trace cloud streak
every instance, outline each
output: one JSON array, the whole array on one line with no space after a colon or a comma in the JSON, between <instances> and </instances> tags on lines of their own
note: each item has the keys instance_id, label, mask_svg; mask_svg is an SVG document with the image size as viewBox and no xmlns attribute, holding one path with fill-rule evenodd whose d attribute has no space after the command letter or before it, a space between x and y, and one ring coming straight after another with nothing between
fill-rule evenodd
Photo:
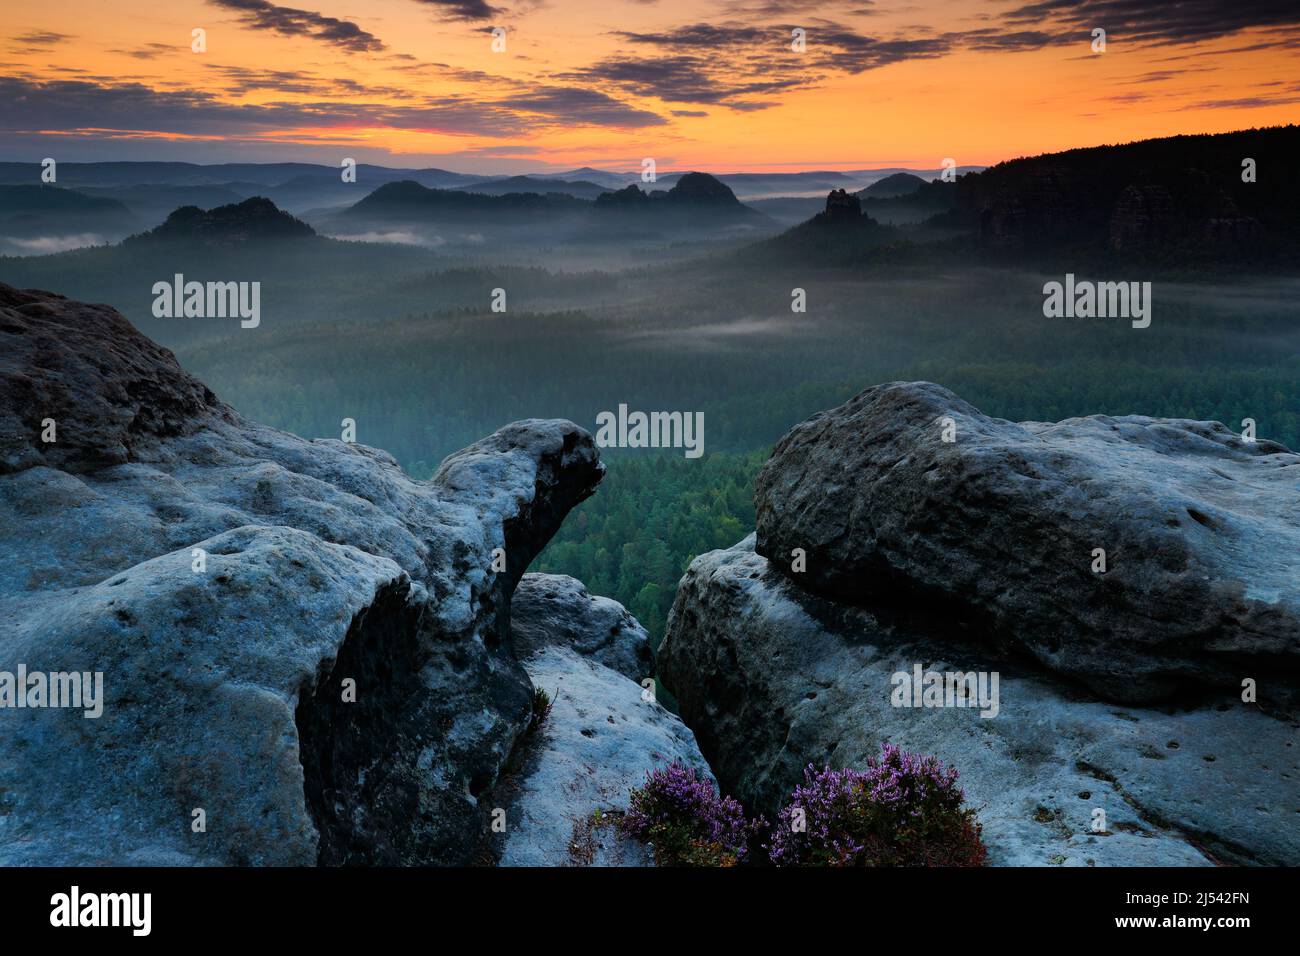
<instances>
[{"instance_id":1,"label":"cloud streak","mask_svg":"<svg viewBox=\"0 0 1300 956\"><path fill-rule=\"evenodd\" d=\"M337 137L358 129L388 129L397 131L497 138L516 137L544 130L585 126L633 130L665 124L663 116L625 104L603 92L562 86L544 86L496 97L448 95L397 105L370 102L316 101L253 105L226 103L213 92L157 90L140 83L115 84L107 78L92 77L82 80L41 81L28 78L0 77L0 131L30 134L53 130L68 133L92 131L119 135L228 136L261 137L286 131L306 139L314 135Z\"/></svg>"},{"instance_id":2,"label":"cloud streak","mask_svg":"<svg viewBox=\"0 0 1300 956\"><path fill-rule=\"evenodd\" d=\"M1050 20L1057 28L1058 37L1076 39L1087 35L1095 27L1105 28L1109 36L1144 44L1173 44L1198 42L1217 39L1254 28L1300 28L1300 5L1293 0L1239 0L1229 3L1218 0L1182 0L1176 3L1165 0L1043 0L1012 9L1003 16L1010 24L1038 24Z\"/></svg>"},{"instance_id":3,"label":"cloud streak","mask_svg":"<svg viewBox=\"0 0 1300 956\"><path fill-rule=\"evenodd\" d=\"M503 12L500 8L492 6L484 0L417 0L420 4L436 9L440 14L440 19L467 21L482 21L491 19Z\"/></svg>"},{"instance_id":4,"label":"cloud streak","mask_svg":"<svg viewBox=\"0 0 1300 956\"><path fill-rule=\"evenodd\" d=\"M275 5L266 0L208 0L212 5L238 12L242 23L252 29L269 31L285 36L306 37L324 42L352 52L378 52L386 48L382 41L353 22L323 15L317 12Z\"/></svg>"}]
</instances>

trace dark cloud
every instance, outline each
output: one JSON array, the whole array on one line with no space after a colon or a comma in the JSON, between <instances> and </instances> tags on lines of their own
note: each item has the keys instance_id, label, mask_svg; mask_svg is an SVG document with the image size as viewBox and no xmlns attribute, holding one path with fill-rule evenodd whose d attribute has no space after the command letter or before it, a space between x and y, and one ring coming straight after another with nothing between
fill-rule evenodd
<instances>
[{"instance_id":1,"label":"dark cloud","mask_svg":"<svg viewBox=\"0 0 1300 956\"><path fill-rule=\"evenodd\" d=\"M13 38L20 44L31 46L48 46L58 44L72 37L68 35L49 31L33 31Z\"/></svg>"},{"instance_id":2,"label":"dark cloud","mask_svg":"<svg viewBox=\"0 0 1300 956\"><path fill-rule=\"evenodd\" d=\"M441 19L468 21L480 21L490 19L502 13L502 9L491 5L484 0L417 0L420 4L434 8L438 11Z\"/></svg>"},{"instance_id":3,"label":"dark cloud","mask_svg":"<svg viewBox=\"0 0 1300 956\"><path fill-rule=\"evenodd\" d=\"M775 104L763 98L780 91L818 86L836 75L853 75L899 63L938 58L963 50L996 53L1028 52L1069 43L1086 44L1094 27L1103 26L1113 40L1150 44L1181 43L1218 38L1252 28L1272 28L1280 33L1239 48L1241 53L1273 46L1300 47L1300 0L1242 0L1228 5L1216 0L1043 0L980 17L987 25L975 29L929 34L922 30L895 36L870 36L823 17L809 16L800 23L754 26L754 19L688 24L672 30L646 32L618 31L614 33L630 50L563 75L567 81L615 85L626 92L652 96L674 103L721 105L736 110L763 109ZM724 7L728 14L791 16L793 11L777 0L738 0ZM790 47L794 26L805 29L806 51L795 54ZM839 8L858 6L846 0Z\"/></svg>"},{"instance_id":4,"label":"dark cloud","mask_svg":"<svg viewBox=\"0 0 1300 956\"><path fill-rule=\"evenodd\" d=\"M320 13L276 5L264 0L207 0L211 4L240 13L240 22L254 29L271 31L285 36L305 36L334 45L352 52L375 52L385 49L385 45L375 36L365 31L353 22L325 16Z\"/></svg>"},{"instance_id":5,"label":"dark cloud","mask_svg":"<svg viewBox=\"0 0 1300 956\"><path fill-rule=\"evenodd\" d=\"M505 138L557 127L587 126L638 129L666 122L656 114L631 107L601 92L563 87L546 87L496 99L450 95L400 105L323 100L246 105L222 102L213 91L170 91L153 89L141 83L115 83L109 78L49 81L18 77L0 77L0 132L31 133L54 129L66 132L97 130L119 134L169 134L185 136L254 136L276 131L300 131L308 139L313 131L355 127ZM287 84L306 82L305 75L285 72L281 80Z\"/></svg>"},{"instance_id":6,"label":"dark cloud","mask_svg":"<svg viewBox=\"0 0 1300 956\"><path fill-rule=\"evenodd\" d=\"M160 43L148 43L143 46L133 50L112 50L111 52L123 54L137 59L150 60L162 54L177 51L178 47L176 45ZM188 53L189 49L188 43L182 50Z\"/></svg>"},{"instance_id":7,"label":"dark cloud","mask_svg":"<svg viewBox=\"0 0 1300 956\"><path fill-rule=\"evenodd\" d=\"M1216 39L1253 28L1295 28L1300 25L1300 4L1293 0L1179 0L1042 0L1013 9L1002 16L1004 21L1013 24L1039 24L1050 22L1062 36L1076 38L1087 37L1094 28L1104 28L1110 38L1142 43L1188 43Z\"/></svg>"},{"instance_id":8,"label":"dark cloud","mask_svg":"<svg viewBox=\"0 0 1300 956\"><path fill-rule=\"evenodd\" d=\"M978 29L948 36L949 40L968 48L984 52L1021 52L1039 49L1060 41L1061 37L1056 34L1039 30L1009 30L992 28ZM1078 39L1072 35L1069 39Z\"/></svg>"},{"instance_id":9,"label":"dark cloud","mask_svg":"<svg viewBox=\"0 0 1300 956\"><path fill-rule=\"evenodd\" d=\"M495 101L495 105L508 109L559 118L569 118L591 125L625 128L642 128L650 126L663 125L666 121L657 114L631 107L600 91L575 87L546 87Z\"/></svg>"},{"instance_id":10,"label":"dark cloud","mask_svg":"<svg viewBox=\"0 0 1300 956\"><path fill-rule=\"evenodd\" d=\"M736 106L733 100L748 95L767 94L804 85L805 79L789 75L775 79L753 74L767 70L769 64L748 64L745 70L733 59L724 64L717 59L691 54L679 54L672 56L646 58L614 57L562 77L589 83L613 84L627 91L672 102Z\"/></svg>"},{"instance_id":11,"label":"dark cloud","mask_svg":"<svg viewBox=\"0 0 1300 956\"><path fill-rule=\"evenodd\" d=\"M613 33L632 49L645 48L656 52L647 55L625 54L606 58L582 70L561 74L562 79L584 83L612 84L627 92L653 96L668 102L717 105L740 111L755 111L778 105L767 97L783 91L815 86L834 74L855 74L902 61L938 57L952 50L953 42L948 36L875 39L833 22L811 17L803 26L807 49L797 53L792 49L793 25L751 26L736 22L692 24L667 32L620 31Z\"/></svg>"},{"instance_id":12,"label":"dark cloud","mask_svg":"<svg viewBox=\"0 0 1300 956\"><path fill-rule=\"evenodd\" d=\"M12 44L7 48L12 52L28 54L46 54L50 48L72 38L70 35L49 31L32 31L13 38Z\"/></svg>"},{"instance_id":13,"label":"dark cloud","mask_svg":"<svg viewBox=\"0 0 1300 956\"><path fill-rule=\"evenodd\" d=\"M1190 110L1213 109L1247 109L1276 107L1280 105L1292 105L1300 103L1300 82L1283 82L1281 83L1265 83L1260 86L1282 88L1248 96L1200 101L1181 108Z\"/></svg>"}]
</instances>

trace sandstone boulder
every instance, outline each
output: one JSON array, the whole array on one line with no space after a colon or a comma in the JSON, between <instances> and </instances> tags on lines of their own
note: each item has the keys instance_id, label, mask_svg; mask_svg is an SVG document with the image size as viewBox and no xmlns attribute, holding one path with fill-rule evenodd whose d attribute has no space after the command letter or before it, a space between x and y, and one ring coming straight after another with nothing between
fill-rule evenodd
<instances>
[{"instance_id":1,"label":"sandstone boulder","mask_svg":"<svg viewBox=\"0 0 1300 956\"><path fill-rule=\"evenodd\" d=\"M525 660L551 645L570 646L581 655L638 683L651 674L653 666L648 634L636 619L619 603L608 598L590 595L580 581L566 575L529 573L522 578L512 597L511 636L517 658Z\"/></svg>"},{"instance_id":2,"label":"sandstone boulder","mask_svg":"<svg viewBox=\"0 0 1300 956\"><path fill-rule=\"evenodd\" d=\"M1073 677L1115 700L1148 703L1198 688L1237 692L1246 677L1268 687L1273 701L1294 693L1300 673L1300 456L1269 440L1249 443L1219 423L1126 416L1094 416L1051 423L1014 423L988 417L944 388L928 383L892 383L867 389L839 408L820 413L792 429L778 444L756 481L757 551L808 591L862 606L883 602L947 610L946 626L974 640L1019 646L1052 671ZM795 548L806 554L806 571L795 571Z\"/></svg>"},{"instance_id":3,"label":"sandstone boulder","mask_svg":"<svg viewBox=\"0 0 1300 956\"><path fill-rule=\"evenodd\" d=\"M838 603L810 594L753 550L753 536L731 549L704 554L692 563L678 591L657 665L724 790L771 817L787 800L807 764L862 767L884 741L936 757L959 770L968 803L977 808L991 865L1121 866L1300 863L1300 752L1297 721L1226 695L1193 707L1118 707L1033 665L983 646L950 639L938 621ZM896 674L913 674L917 664L926 672L999 674L996 714L973 707L895 707Z\"/></svg>"},{"instance_id":4,"label":"sandstone boulder","mask_svg":"<svg viewBox=\"0 0 1300 956\"><path fill-rule=\"evenodd\" d=\"M244 420L111 309L0 285L0 672L74 670L103 673L103 714L90 720L79 709L0 709L0 863L464 863L481 858L489 839L488 808L480 805L528 721L533 686L509 649L509 600L518 578L572 506L593 492L604 468L586 431L567 421L520 421L449 457L429 482L411 480L385 452L335 440L307 440ZM492 570L501 550L508 570Z\"/></svg>"}]
</instances>

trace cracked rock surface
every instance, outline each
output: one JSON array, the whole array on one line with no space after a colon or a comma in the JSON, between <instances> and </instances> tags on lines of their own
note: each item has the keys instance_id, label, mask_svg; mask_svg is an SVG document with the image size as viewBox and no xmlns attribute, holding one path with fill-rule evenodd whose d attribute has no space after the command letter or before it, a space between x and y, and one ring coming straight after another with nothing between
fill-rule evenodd
<instances>
[{"instance_id":1,"label":"cracked rock surface","mask_svg":"<svg viewBox=\"0 0 1300 956\"><path fill-rule=\"evenodd\" d=\"M0 709L0 864L131 863L260 864L369 863L404 864L463 863L481 858L488 838L487 810L478 799L493 783L531 712L531 683L508 646L509 602L517 580L572 506L591 494L604 472L592 438L570 421L517 421L447 459L429 482L411 480L384 451L333 440L307 440L245 420L112 309L0 285L0 670L103 672L103 715L87 720L79 709ZM498 547L508 555L505 573L491 570Z\"/></svg>"},{"instance_id":2,"label":"cracked rock surface","mask_svg":"<svg viewBox=\"0 0 1300 956\"><path fill-rule=\"evenodd\" d=\"M675 761L696 768L702 776L713 779L691 732L677 717L645 694L636 676L649 656L648 638L638 622L617 601L590 596L577 580L560 575L528 574L522 579L512 610L512 630L516 649L534 685L551 696L552 709L537 730L520 745L517 767L505 776L497 795L505 810L508 829L499 849L501 866L642 866L654 864L648 848L617 833L617 821L627 808L631 789L642 785L649 770Z\"/></svg>"}]
</instances>

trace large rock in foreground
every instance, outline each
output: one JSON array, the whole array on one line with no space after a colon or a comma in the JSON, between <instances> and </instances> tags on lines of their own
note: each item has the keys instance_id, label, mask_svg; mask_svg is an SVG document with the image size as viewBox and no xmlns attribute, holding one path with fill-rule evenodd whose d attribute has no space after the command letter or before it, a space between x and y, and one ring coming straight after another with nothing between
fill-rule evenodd
<instances>
[{"instance_id":1,"label":"large rock in foreground","mask_svg":"<svg viewBox=\"0 0 1300 956\"><path fill-rule=\"evenodd\" d=\"M1217 422L1097 416L1052 423L1016 423L990 418L945 389L929 383L894 383L867 389L839 408L821 413L794 428L779 442L756 483L757 551L807 590L860 605L884 602L946 608L952 625L975 636L1021 646L1053 671L1075 677L1112 699L1130 702L1164 700L1188 685L1239 690L1244 677L1300 686L1300 456L1271 441L1249 443ZM807 571L792 571L795 548L806 553ZM1104 550L1105 572L1092 570Z\"/></svg>"},{"instance_id":2,"label":"large rock in foreground","mask_svg":"<svg viewBox=\"0 0 1300 956\"><path fill-rule=\"evenodd\" d=\"M511 652L508 636L510 596L524 569L572 506L593 492L604 471L590 435L569 421L521 421L448 458L429 482L412 481L383 451L332 440L310 441L244 420L111 309L0 285L0 672L102 672L102 715L86 718L81 708L0 709L0 864L133 863L288 864L343 863L463 863L481 859L489 839L489 808L480 805L530 717L532 685ZM493 571L496 549L506 552L507 571Z\"/></svg>"},{"instance_id":3,"label":"large rock in foreground","mask_svg":"<svg viewBox=\"0 0 1300 956\"><path fill-rule=\"evenodd\" d=\"M631 788L642 786L649 770L675 762L694 767L704 776L712 779L690 729L645 692L638 678L647 675L640 662L649 660L648 638L638 622L617 601L591 597L577 580L560 575L528 574L521 580L512 609L511 629L515 647L535 687L548 693L552 708L535 732L523 741L494 796L505 810L506 832L501 842L499 863L504 866L640 866L654 863L646 846L620 836L616 825L628 806Z\"/></svg>"},{"instance_id":4,"label":"large rock in foreground","mask_svg":"<svg viewBox=\"0 0 1300 956\"><path fill-rule=\"evenodd\" d=\"M968 803L977 808L992 865L1205 865L1213 862L1300 865L1300 746L1296 746L1300 724L1229 696L1192 708L1116 707L1023 661L1008 659L985 645L951 641L943 627L914 614L904 621L886 611L839 604L804 592L753 549L753 537L729 550L705 554L692 563L680 586L657 662L663 681L673 692L723 790L771 817L787 799L807 764L861 767L886 741L939 758L959 770ZM895 674L913 675L918 664L924 672L999 673L996 709L895 706Z\"/></svg>"}]
</instances>

